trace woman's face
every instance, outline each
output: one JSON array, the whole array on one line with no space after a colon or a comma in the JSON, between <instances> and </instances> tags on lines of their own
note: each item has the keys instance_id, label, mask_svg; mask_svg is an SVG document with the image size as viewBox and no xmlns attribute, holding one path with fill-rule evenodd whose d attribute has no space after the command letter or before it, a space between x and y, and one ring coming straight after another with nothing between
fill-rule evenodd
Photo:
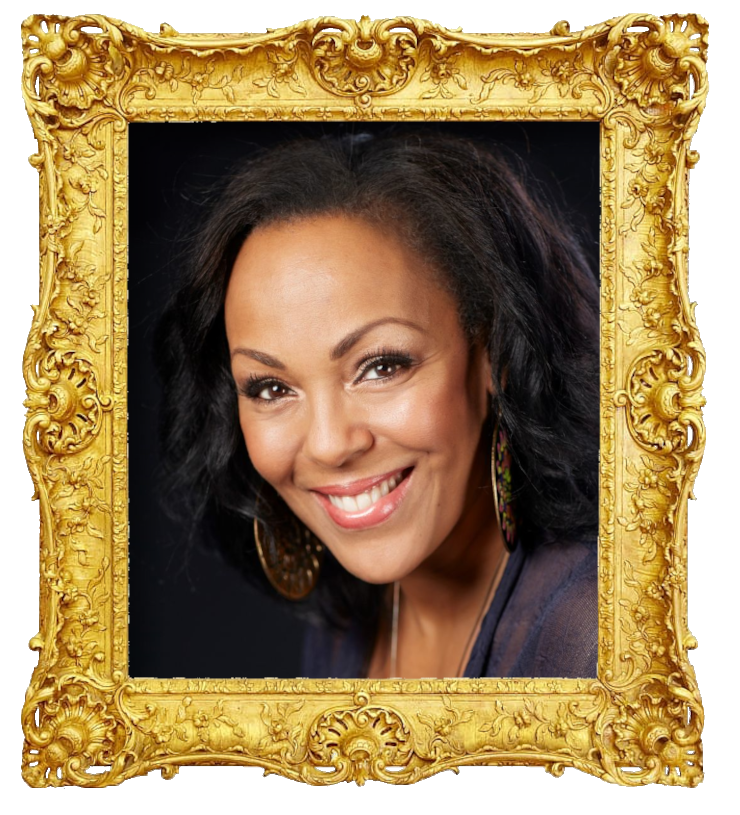
<instances>
[{"instance_id":1,"label":"woman's face","mask_svg":"<svg viewBox=\"0 0 740 815\"><path fill-rule=\"evenodd\" d=\"M234 265L225 302L225 320L233 374L239 393L240 424L250 459L261 476L273 486L296 516L325 544L348 571L370 583L388 583L410 574L446 541L481 486L479 445L490 398L491 376L486 354L478 348L471 349L459 324L454 300L437 282L423 258L401 244L397 238L361 219L342 215L323 215L256 228L244 243Z\"/></svg>"}]
</instances>

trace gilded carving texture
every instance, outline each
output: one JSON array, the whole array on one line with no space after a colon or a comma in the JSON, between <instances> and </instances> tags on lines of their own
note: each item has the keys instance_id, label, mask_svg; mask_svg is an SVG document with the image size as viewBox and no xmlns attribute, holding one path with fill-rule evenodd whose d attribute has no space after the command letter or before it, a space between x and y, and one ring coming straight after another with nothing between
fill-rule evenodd
<instances>
[{"instance_id":1,"label":"gilded carving texture","mask_svg":"<svg viewBox=\"0 0 740 815\"><path fill-rule=\"evenodd\" d=\"M165 24L156 35L105 17L30 16L22 25L24 97L39 149L30 159L40 176L40 292L24 358L28 408L24 445L40 508L41 628L30 644L40 653L24 706L23 776L30 785L106 786L157 769L170 778L182 764L242 764L314 784L374 779L403 784L467 764L538 764L557 775L570 765L618 784L697 784L701 779L702 705L687 651L696 646L686 620L686 509L704 445L701 389L704 355L687 290L687 174L699 157L689 146L706 98L707 25L701 17L631 15L572 33L563 21L541 35L468 35L413 18L354 21L325 17L257 35L181 35ZM250 120L592 120L601 122L602 223L600 645L598 680L138 680L127 677L126 235L128 121Z\"/></svg>"}]
</instances>

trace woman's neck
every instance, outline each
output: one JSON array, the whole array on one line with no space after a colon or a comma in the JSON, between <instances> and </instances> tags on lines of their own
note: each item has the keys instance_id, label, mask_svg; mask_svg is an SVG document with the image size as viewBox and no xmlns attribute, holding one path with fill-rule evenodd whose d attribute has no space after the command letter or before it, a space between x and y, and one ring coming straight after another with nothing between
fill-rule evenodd
<instances>
[{"instance_id":1,"label":"woman's neck","mask_svg":"<svg viewBox=\"0 0 740 815\"><path fill-rule=\"evenodd\" d=\"M459 522L433 555L401 581L397 629L398 674L405 677L432 676L456 676L463 670L484 613L490 601L501 573L506 552L496 516L489 474L486 473L486 457L481 455L474 466L467 501Z\"/></svg>"},{"instance_id":2,"label":"woman's neck","mask_svg":"<svg viewBox=\"0 0 740 815\"><path fill-rule=\"evenodd\" d=\"M422 630L446 627L458 616L478 606L500 562L505 549L502 536L496 518L492 496L490 488L479 492L471 506L467 507L458 524L436 552L415 570L400 581L404 620L413 622Z\"/></svg>"}]
</instances>

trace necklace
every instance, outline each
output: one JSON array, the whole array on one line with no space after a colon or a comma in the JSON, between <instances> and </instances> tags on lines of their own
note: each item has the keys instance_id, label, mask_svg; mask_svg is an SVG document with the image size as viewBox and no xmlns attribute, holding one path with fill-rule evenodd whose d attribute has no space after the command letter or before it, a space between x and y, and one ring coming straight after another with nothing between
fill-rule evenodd
<instances>
[{"instance_id":1,"label":"necklace","mask_svg":"<svg viewBox=\"0 0 740 815\"><path fill-rule=\"evenodd\" d=\"M474 635L478 629L485 612L489 605L498 583L502 568L508 559L508 551L502 546L502 552L485 595L484 599L466 641L457 671L456 676L460 676L464 666L464 661L469 649ZM390 678L397 678L398 652L398 630L400 607L400 581L395 581L393 585L393 599L391 633L390 654Z\"/></svg>"}]
</instances>

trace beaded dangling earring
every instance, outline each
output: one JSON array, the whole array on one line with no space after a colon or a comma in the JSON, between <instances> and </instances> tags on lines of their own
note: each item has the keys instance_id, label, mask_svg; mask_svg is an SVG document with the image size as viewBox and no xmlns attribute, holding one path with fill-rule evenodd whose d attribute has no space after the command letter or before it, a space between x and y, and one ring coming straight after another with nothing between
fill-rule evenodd
<instances>
[{"instance_id":1,"label":"beaded dangling earring","mask_svg":"<svg viewBox=\"0 0 740 815\"><path fill-rule=\"evenodd\" d=\"M511 458L507 435L498 420L493 434L491 462L492 484L495 509L497 518L507 550L512 552L516 546L516 521L513 509L512 491Z\"/></svg>"},{"instance_id":2,"label":"beaded dangling earring","mask_svg":"<svg viewBox=\"0 0 740 815\"><path fill-rule=\"evenodd\" d=\"M270 583L280 594L288 599L297 600L304 598L314 589L318 579L324 548L323 544L289 509L279 518L271 507L269 524L254 518L254 538L261 565ZM259 492L257 500L257 508L266 503Z\"/></svg>"}]
</instances>

